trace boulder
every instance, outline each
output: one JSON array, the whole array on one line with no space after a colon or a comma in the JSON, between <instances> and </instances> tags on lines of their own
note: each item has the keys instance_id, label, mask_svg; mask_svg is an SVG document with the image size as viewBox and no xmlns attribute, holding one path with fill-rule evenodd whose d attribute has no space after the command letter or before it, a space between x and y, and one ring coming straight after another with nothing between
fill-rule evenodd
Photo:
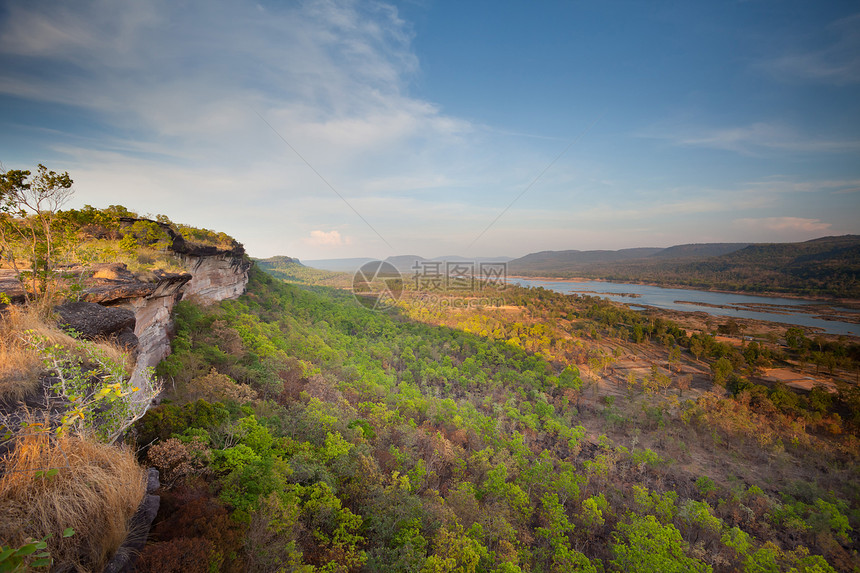
<instances>
[{"instance_id":1,"label":"boulder","mask_svg":"<svg viewBox=\"0 0 860 573\"><path fill-rule=\"evenodd\" d=\"M98 338L113 338L118 340L126 346L136 346L136 338L134 334L135 316L131 310L121 308L107 307L93 302L69 302L54 308L61 318L60 324L73 329L79 333L82 338L90 340Z\"/></svg>"},{"instance_id":2,"label":"boulder","mask_svg":"<svg viewBox=\"0 0 860 573\"><path fill-rule=\"evenodd\" d=\"M0 291L8 296L11 302L23 302L25 299L25 291L22 285L19 281L16 273L12 270L4 269L0 269Z\"/></svg>"}]
</instances>

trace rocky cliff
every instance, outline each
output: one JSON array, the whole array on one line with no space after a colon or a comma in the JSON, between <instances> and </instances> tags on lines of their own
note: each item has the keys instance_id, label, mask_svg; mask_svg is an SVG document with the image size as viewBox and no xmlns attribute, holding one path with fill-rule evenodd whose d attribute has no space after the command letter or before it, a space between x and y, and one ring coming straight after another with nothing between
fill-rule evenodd
<instances>
[{"instance_id":1,"label":"rocky cliff","mask_svg":"<svg viewBox=\"0 0 860 573\"><path fill-rule=\"evenodd\" d=\"M208 305L223 300L236 298L244 293L248 280L250 264L245 258L243 249L239 247L231 250L212 250L178 253L187 269L188 273L171 273L155 272L143 277L131 273L121 264L106 264L96 268L92 280L84 291L84 300L108 306L130 309L135 315L134 333L137 337L137 369L155 366L170 353L169 335L172 329L171 311L178 300L190 300L199 304Z\"/></svg>"},{"instance_id":2,"label":"rocky cliff","mask_svg":"<svg viewBox=\"0 0 860 573\"><path fill-rule=\"evenodd\" d=\"M250 262L232 252L228 252L212 255L182 255L183 264L188 268L192 278L182 290L181 299L195 302L206 305L222 300L227 300L236 298L244 292L248 279L248 273L250 266Z\"/></svg>"},{"instance_id":3,"label":"rocky cliff","mask_svg":"<svg viewBox=\"0 0 860 573\"><path fill-rule=\"evenodd\" d=\"M156 365L170 353L170 334L173 328L172 309L179 300L188 300L204 305L235 298L244 293L249 279L250 264L239 244L230 250L190 246L179 236L175 234L172 249L180 258L188 272L182 273L153 272L135 275L120 263L97 265L82 297L89 302L69 303L57 309L62 319L88 338L110 336L119 343L136 349L137 357L131 384L141 387L145 369ZM147 493L132 521L133 534L129 536L102 573L122 573L135 571L136 556L144 546L151 525L159 509L158 472L150 467ZM128 332L133 324L133 333Z\"/></svg>"}]
</instances>

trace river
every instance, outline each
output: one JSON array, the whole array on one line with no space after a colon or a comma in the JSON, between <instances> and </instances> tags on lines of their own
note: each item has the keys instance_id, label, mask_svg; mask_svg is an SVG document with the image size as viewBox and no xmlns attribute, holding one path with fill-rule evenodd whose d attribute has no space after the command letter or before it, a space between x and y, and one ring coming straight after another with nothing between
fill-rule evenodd
<instances>
[{"instance_id":1,"label":"river","mask_svg":"<svg viewBox=\"0 0 860 573\"><path fill-rule=\"evenodd\" d=\"M718 316L752 319L819 328L828 334L860 336L860 324L834 319L827 320L820 317L823 313L834 312L854 316L860 315L860 311L833 305L823 301L738 294L687 289L666 288L657 286L597 281L555 281L551 280L508 278L509 282L522 286L541 287L565 294L583 294L600 297L627 304L632 308L640 310L646 306L678 311L692 312L699 311Z\"/></svg>"}]
</instances>

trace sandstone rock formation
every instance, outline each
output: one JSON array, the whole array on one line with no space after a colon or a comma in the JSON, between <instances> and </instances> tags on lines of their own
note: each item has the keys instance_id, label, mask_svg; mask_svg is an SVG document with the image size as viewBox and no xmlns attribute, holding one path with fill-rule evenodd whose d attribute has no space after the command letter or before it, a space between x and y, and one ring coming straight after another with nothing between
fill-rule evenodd
<instances>
[{"instance_id":1,"label":"sandstone rock formation","mask_svg":"<svg viewBox=\"0 0 860 573\"><path fill-rule=\"evenodd\" d=\"M153 367L170 353L169 335L172 329L171 311L178 300L189 300L204 305L235 298L243 294L248 281L250 262L246 260L241 245L229 250L220 250L214 247L191 247L177 234L171 231L174 241L172 249L177 252L189 273L168 273L157 271L136 275L128 271L125 265L118 263L100 265L94 269L93 278L84 292L84 298L90 302L96 302L108 306L125 308L133 312L136 320L134 333L139 338L137 368Z\"/></svg>"},{"instance_id":2,"label":"sandstone rock formation","mask_svg":"<svg viewBox=\"0 0 860 573\"><path fill-rule=\"evenodd\" d=\"M183 262L192 274L192 279L183 291L182 300L190 300L199 304L207 305L222 300L235 299L243 293L247 284L250 262L231 252L222 253L202 256L188 254L182 256Z\"/></svg>"}]
</instances>

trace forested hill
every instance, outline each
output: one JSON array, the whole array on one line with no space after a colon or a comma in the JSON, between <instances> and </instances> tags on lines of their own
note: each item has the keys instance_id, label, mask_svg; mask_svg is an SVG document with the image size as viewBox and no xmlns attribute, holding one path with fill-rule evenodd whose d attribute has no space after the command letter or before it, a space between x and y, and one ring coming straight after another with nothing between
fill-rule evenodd
<instances>
[{"instance_id":1,"label":"forested hill","mask_svg":"<svg viewBox=\"0 0 860 573\"><path fill-rule=\"evenodd\" d=\"M576 252L569 251L535 253L509 262L508 274L526 276L579 277L752 292L768 292L860 298L858 275L860 268L860 235L846 235L835 237L826 237L799 243L682 245L660 250L645 256L622 257L623 253L637 250ZM593 253L606 253L600 257Z\"/></svg>"}]
</instances>

